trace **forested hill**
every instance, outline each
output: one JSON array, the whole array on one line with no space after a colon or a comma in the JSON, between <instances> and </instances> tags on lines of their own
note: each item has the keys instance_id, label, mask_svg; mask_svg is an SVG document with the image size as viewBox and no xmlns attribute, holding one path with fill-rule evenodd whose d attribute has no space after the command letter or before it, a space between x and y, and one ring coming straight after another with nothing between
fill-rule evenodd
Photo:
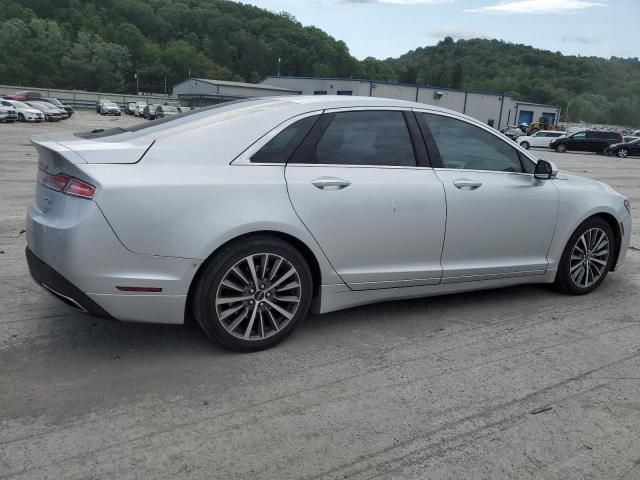
<instances>
[{"instance_id":1,"label":"forested hill","mask_svg":"<svg viewBox=\"0 0 640 480\"><path fill-rule=\"evenodd\" d=\"M396 59L390 59L386 61L401 82L441 85L470 89L510 93L520 100L561 105L564 112L569 106L569 115L572 120L583 120L601 123L615 123L625 125L640 125L640 63L637 58L632 59L565 56L561 54L495 40L460 40L456 42L448 38L433 47L419 48Z\"/></svg>"},{"instance_id":2,"label":"forested hill","mask_svg":"<svg viewBox=\"0 0 640 480\"><path fill-rule=\"evenodd\" d=\"M346 45L317 28L303 25L286 13L277 14L255 7L224 0L0 0L0 83L110 91L135 91L135 72L142 90L163 91L165 82L169 88L189 75L210 78L251 81L278 73L278 57L281 75L352 77L511 93L521 100L562 105L564 112L569 106L569 119L640 126L640 62L636 59L607 59L567 56L530 47L492 40L453 41L449 37L433 47L418 48L396 59L378 60L371 58L360 61L351 56Z\"/></svg>"}]
</instances>

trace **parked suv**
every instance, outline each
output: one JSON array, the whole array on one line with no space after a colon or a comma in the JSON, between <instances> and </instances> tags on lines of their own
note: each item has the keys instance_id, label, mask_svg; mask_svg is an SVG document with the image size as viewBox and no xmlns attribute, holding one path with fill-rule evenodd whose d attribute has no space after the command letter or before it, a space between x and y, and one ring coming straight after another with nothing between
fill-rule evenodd
<instances>
[{"instance_id":1,"label":"parked suv","mask_svg":"<svg viewBox=\"0 0 640 480\"><path fill-rule=\"evenodd\" d=\"M610 145L624 142L621 133L602 131L582 130L567 137L563 137L553 140L549 146L562 154L568 150L593 152L598 153L605 153Z\"/></svg>"}]
</instances>

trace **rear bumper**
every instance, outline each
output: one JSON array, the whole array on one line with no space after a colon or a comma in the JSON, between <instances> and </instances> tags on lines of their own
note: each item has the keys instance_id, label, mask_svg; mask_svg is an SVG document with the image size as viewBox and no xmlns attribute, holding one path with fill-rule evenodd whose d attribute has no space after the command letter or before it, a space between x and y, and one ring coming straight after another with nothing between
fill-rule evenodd
<instances>
[{"instance_id":1,"label":"rear bumper","mask_svg":"<svg viewBox=\"0 0 640 480\"><path fill-rule=\"evenodd\" d=\"M41 260L26 246L26 257L30 273L35 282L57 298L73 308L80 311L96 316L104 318L113 318L111 315L58 272L50 266Z\"/></svg>"},{"instance_id":2,"label":"rear bumper","mask_svg":"<svg viewBox=\"0 0 640 480\"><path fill-rule=\"evenodd\" d=\"M202 261L192 259L135 254L126 249L118 240L95 203L62 195L55 192L43 190L36 195L46 195L51 208L45 213L34 206L28 209L26 226L27 234L27 258L32 275L37 282L61 300L79 310L124 321L172 324L180 324L184 322L187 294L191 280ZM123 292L117 286L162 288L160 292L149 293Z\"/></svg>"}]
</instances>

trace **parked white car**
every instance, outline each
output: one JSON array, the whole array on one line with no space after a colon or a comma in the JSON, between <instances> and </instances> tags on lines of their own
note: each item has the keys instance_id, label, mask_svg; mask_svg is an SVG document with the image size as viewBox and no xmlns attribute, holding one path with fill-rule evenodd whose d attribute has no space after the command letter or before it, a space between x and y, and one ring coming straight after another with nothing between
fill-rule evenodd
<instances>
[{"instance_id":1,"label":"parked white car","mask_svg":"<svg viewBox=\"0 0 640 480\"><path fill-rule=\"evenodd\" d=\"M562 131L541 130L529 136L521 136L516 139L516 142L524 148L528 149L532 147L549 148L551 141L560 137L566 136L566 132Z\"/></svg>"},{"instance_id":2,"label":"parked white car","mask_svg":"<svg viewBox=\"0 0 640 480\"><path fill-rule=\"evenodd\" d=\"M26 104L22 102L13 100L1 99L0 103L2 106L11 108L15 110L17 114L17 120L23 122L45 122L45 116L43 112Z\"/></svg>"},{"instance_id":3,"label":"parked white car","mask_svg":"<svg viewBox=\"0 0 640 480\"><path fill-rule=\"evenodd\" d=\"M135 108L134 111L134 116L137 117L143 117L143 113L145 108L147 105L146 103L138 103Z\"/></svg>"},{"instance_id":4,"label":"parked white car","mask_svg":"<svg viewBox=\"0 0 640 480\"><path fill-rule=\"evenodd\" d=\"M11 123L17 120L17 115L15 109L12 107L8 107L0 104L0 122L1 122Z\"/></svg>"}]
</instances>

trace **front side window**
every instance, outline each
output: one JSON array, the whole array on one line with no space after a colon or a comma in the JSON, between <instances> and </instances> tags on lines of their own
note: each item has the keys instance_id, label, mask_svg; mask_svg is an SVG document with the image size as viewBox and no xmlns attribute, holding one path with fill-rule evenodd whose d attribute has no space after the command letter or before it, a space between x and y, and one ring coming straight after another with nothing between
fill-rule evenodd
<instances>
[{"instance_id":1,"label":"front side window","mask_svg":"<svg viewBox=\"0 0 640 480\"><path fill-rule=\"evenodd\" d=\"M586 138L586 132L580 132L575 134L570 138L577 139L582 139Z\"/></svg>"},{"instance_id":2,"label":"front side window","mask_svg":"<svg viewBox=\"0 0 640 480\"><path fill-rule=\"evenodd\" d=\"M308 117L304 118L290 125L278 134L266 144L256 153L249 159L253 163L286 163L292 154L309 132L320 116L318 115Z\"/></svg>"},{"instance_id":3,"label":"front side window","mask_svg":"<svg viewBox=\"0 0 640 480\"><path fill-rule=\"evenodd\" d=\"M402 111L355 111L338 113L333 118L316 145L315 160L318 164L370 165L377 166L416 166L416 160L410 135Z\"/></svg>"},{"instance_id":4,"label":"front side window","mask_svg":"<svg viewBox=\"0 0 640 480\"><path fill-rule=\"evenodd\" d=\"M524 172L528 169L523 169L518 152L509 144L483 129L467 122L444 116L429 114L422 114L422 118L426 123L438 149L441 159L443 168L493 171L504 172Z\"/></svg>"}]
</instances>

